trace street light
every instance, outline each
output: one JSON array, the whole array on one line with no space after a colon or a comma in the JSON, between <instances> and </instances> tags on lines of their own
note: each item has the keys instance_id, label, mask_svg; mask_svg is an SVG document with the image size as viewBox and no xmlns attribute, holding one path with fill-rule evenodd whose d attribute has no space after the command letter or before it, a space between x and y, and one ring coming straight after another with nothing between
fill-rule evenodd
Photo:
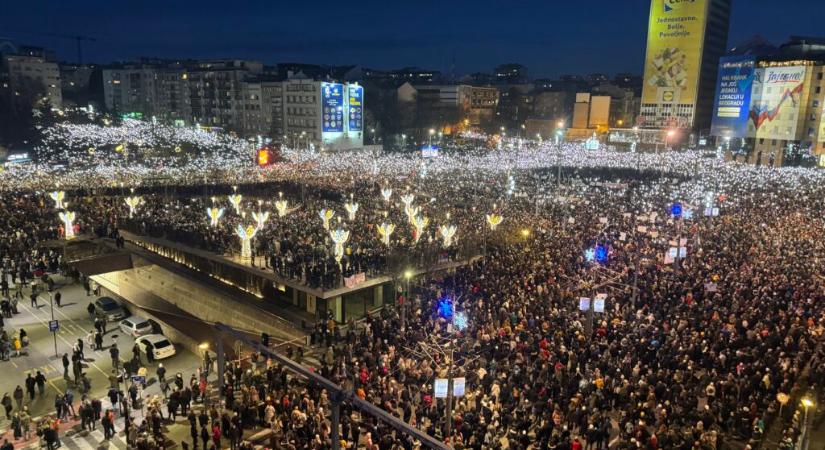
<instances>
[{"instance_id":1,"label":"street light","mask_svg":"<svg viewBox=\"0 0 825 450\"><path fill-rule=\"evenodd\" d=\"M432 137L435 133L435 131L432 127L429 131L428 145L431 147L432 145Z\"/></svg>"},{"instance_id":2,"label":"street light","mask_svg":"<svg viewBox=\"0 0 825 450\"><path fill-rule=\"evenodd\" d=\"M670 138L671 138L675 135L675 131L671 129L667 131L665 141L665 149L667 150L669 143Z\"/></svg>"}]
</instances>

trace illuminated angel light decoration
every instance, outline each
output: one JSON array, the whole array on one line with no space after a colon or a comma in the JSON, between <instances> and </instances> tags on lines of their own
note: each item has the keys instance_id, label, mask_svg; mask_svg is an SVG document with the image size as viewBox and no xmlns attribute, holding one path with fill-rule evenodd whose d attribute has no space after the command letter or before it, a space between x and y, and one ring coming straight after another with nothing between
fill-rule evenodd
<instances>
[{"instance_id":1,"label":"illuminated angel light decoration","mask_svg":"<svg viewBox=\"0 0 825 450\"><path fill-rule=\"evenodd\" d=\"M207 214L210 220L210 226L217 227L219 223L219 221L223 216L225 212L225 208L210 207L212 208L207 208Z\"/></svg>"},{"instance_id":2,"label":"illuminated angel light decoration","mask_svg":"<svg viewBox=\"0 0 825 450\"><path fill-rule=\"evenodd\" d=\"M335 214L334 210L326 209L321 209L319 212L319 216L322 220L324 229L328 231L329 229L329 221L333 218Z\"/></svg>"},{"instance_id":3,"label":"illuminated angel light decoration","mask_svg":"<svg viewBox=\"0 0 825 450\"><path fill-rule=\"evenodd\" d=\"M142 202L142 198L138 196L133 196L125 198L125 202L129 209L129 219L133 218L136 209Z\"/></svg>"},{"instance_id":4,"label":"illuminated angel light decoration","mask_svg":"<svg viewBox=\"0 0 825 450\"><path fill-rule=\"evenodd\" d=\"M391 188L385 188L381 190L381 194L385 201L389 203L390 199L392 195L393 191Z\"/></svg>"},{"instance_id":5,"label":"illuminated angel light decoration","mask_svg":"<svg viewBox=\"0 0 825 450\"><path fill-rule=\"evenodd\" d=\"M334 256L336 261L340 266L340 263L344 253L344 249L343 245L346 243L350 236L350 232L342 229L337 229L330 232L330 236L335 245L334 248Z\"/></svg>"},{"instance_id":6,"label":"illuminated angel light decoration","mask_svg":"<svg viewBox=\"0 0 825 450\"><path fill-rule=\"evenodd\" d=\"M270 216L270 211L256 212L253 211L252 214L253 219L256 221L258 230L262 230L264 226L268 220Z\"/></svg>"},{"instance_id":7,"label":"illuminated angel light decoration","mask_svg":"<svg viewBox=\"0 0 825 450\"><path fill-rule=\"evenodd\" d=\"M411 205L415 198L416 197L412 194L406 194L400 197L405 206L405 209L409 209Z\"/></svg>"},{"instance_id":8,"label":"illuminated angel light decoration","mask_svg":"<svg viewBox=\"0 0 825 450\"><path fill-rule=\"evenodd\" d=\"M443 225L439 227L439 232L443 238L443 247L447 248L451 246L453 237L454 237L457 231L457 227L454 225Z\"/></svg>"},{"instance_id":9,"label":"illuminated angel light decoration","mask_svg":"<svg viewBox=\"0 0 825 450\"><path fill-rule=\"evenodd\" d=\"M240 194L234 194L227 197L229 201L233 207L236 213L240 215L240 208L242 200L242 195Z\"/></svg>"},{"instance_id":10,"label":"illuminated angel light decoration","mask_svg":"<svg viewBox=\"0 0 825 450\"><path fill-rule=\"evenodd\" d=\"M352 221L353 220L355 220L355 215L359 208L359 204L358 203L354 203L348 202L349 203L345 203L345 208L348 213L348 219Z\"/></svg>"},{"instance_id":11,"label":"illuminated angel light decoration","mask_svg":"<svg viewBox=\"0 0 825 450\"><path fill-rule=\"evenodd\" d=\"M415 229L414 238L415 243L418 243L425 230L429 223L429 218L418 215L413 219L413 225Z\"/></svg>"},{"instance_id":12,"label":"illuminated angel light decoration","mask_svg":"<svg viewBox=\"0 0 825 450\"><path fill-rule=\"evenodd\" d=\"M407 216L410 223L414 223L414 218L418 215L420 211L420 207L405 207L405 212Z\"/></svg>"},{"instance_id":13,"label":"illuminated angel light decoration","mask_svg":"<svg viewBox=\"0 0 825 450\"><path fill-rule=\"evenodd\" d=\"M288 202L285 200L279 200L275 202L275 206L279 217L285 217L288 211L287 212L288 206Z\"/></svg>"},{"instance_id":14,"label":"illuminated angel light decoration","mask_svg":"<svg viewBox=\"0 0 825 450\"><path fill-rule=\"evenodd\" d=\"M65 206L63 201L65 197L65 192L63 191L54 191L56 192L52 192L48 195L55 201L55 208L58 209L63 209L66 207Z\"/></svg>"},{"instance_id":15,"label":"illuminated angel light decoration","mask_svg":"<svg viewBox=\"0 0 825 450\"><path fill-rule=\"evenodd\" d=\"M251 248L251 241L258 232L258 228L250 225L245 228L239 223L235 231L237 236L241 239L241 258L246 260L251 259L252 255Z\"/></svg>"},{"instance_id":16,"label":"illuminated angel light decoration","mask_svg":"<svg viewBox=\"0 0 825 450\"><path fill-rule=\"evenodd\" d=\"M378 225L377 229L383 243L388 246L390 245L390 237L395 229L395 225L391 223L383 223Z\"/></svg>"},{"instance_id":17,"label":"illuminated angel light decoration","mask_svg":"<svg viewBox=\"0 0 825 450\"><path fill-rule=\"evenodd\" d=\"M503 216L496 214L489 214L485 216L490 228L491 231L494 231L497 227L503 220Z\"/></svg>"},{"instance_id":18,"label":"illuminated angel light decoration","mask_svg":"<svg viewBox=\"0 0 825 450\"><path fill-rule=\"evenodd\" d=\"M64 224L64 235L65 239L70 240L75 237L73 225L76 216L74 212L65 211L67 212L60 212L59 216L61 220Z\"/></svg>"}]
</instances>

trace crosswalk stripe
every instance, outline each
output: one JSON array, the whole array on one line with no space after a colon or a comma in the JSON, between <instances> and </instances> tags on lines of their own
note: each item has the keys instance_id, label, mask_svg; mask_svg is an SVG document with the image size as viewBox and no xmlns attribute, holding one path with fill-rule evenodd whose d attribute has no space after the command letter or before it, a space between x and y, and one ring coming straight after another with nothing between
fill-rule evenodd
<instances>
[{"instance_id":1,"label":"crosswalk stripe","mask_svg":"<svg viewBox=\"0 0 825 450\"><path fill-rule=\"evenodd\" d=\"M73 450L80 450L97 449L101 447L115 448L121 450L126 450L127 446L123 437L116 433L114 437L108 441L105 440L102 430L99 426L97 430L90 432L84 436L82 432L77 433L71 437L61 437L61 443L67 448Z\"/></svg>"}]
</instances>

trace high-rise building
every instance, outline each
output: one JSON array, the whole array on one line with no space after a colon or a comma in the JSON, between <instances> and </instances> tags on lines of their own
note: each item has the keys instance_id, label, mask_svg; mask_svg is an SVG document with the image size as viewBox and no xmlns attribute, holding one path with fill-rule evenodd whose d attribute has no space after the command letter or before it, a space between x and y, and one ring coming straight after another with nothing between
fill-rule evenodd
<instances>
[{"instance_id":1,"label":"high-rise building","mask_svg":"<svg viewBox=\"0 0 825 450\"><path fill-rule=\"evenodd\" d=\"M307 78L293 78L283 82L283 124L287 143L298 148L314 146L326 149L350 149L363 147L364 121L364 89L361 85L318 81Z\"/></svg>"},{"instance_id":2,"label":"high-rise building","mask_svg":"<svg viewBox=\"0 0 825 450\"><path fill-rule=\"evenodd\" d=\"M719 59L725 52L728 34L731 0L651 0L643 90L638 124L645 127L669 127L693 129L701 132L710 128L710 114L713 104L713 97Z\"/></svg>"},{"instance_id":3,"label":"high-rise building","mask_svg":"<svg viewBox=\"0 0 825 450\"><path fill-rule=\"evenodd\" d=\"M3 54L2 63L10 88L16 91L32 91L28 94L35 94L39 96L38 101L47 101L50 106L58 109L62 108L62 97L60 71L57 63L51 60L47 51L41 48L33 47L20 47L15 54Z\"/></svg>"}]
</instances>

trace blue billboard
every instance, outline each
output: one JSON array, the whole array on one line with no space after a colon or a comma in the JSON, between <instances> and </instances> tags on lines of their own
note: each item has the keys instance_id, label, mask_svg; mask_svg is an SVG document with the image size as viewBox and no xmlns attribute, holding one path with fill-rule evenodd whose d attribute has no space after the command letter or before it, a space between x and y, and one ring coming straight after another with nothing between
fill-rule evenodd
<instances>
[{"instance_id":1,"label":"blue billboard","mask_svg":"<svg viewBox=\"0 0 825 450\"><path fill-rule=\"evenodd\" d=\"M362 86L354 85L348 85L348 127L350 131L363 131L363 101L364 91Z\"/></svg>"},{"instance_id":2,"label":"blue billboard","mask_svg":"<svg viewBox=\"0 0 825 450\"><path fill-rule=\"evenodd\" d=\"M322 109L322 132L344 132L344 88L342 84L321 82Z\"/></svg>"},{"instance_id":3,"label":"blue billboard","mask_svg":"<svg viewBox=\"0 0 825 450\"><path fill-rule=\"evenodd\" d=\"M721 58L718 71L717 85L715 94L711 130L711 135L716 136L736 138L742 138L747 136L747 129L750 105L750 101L755 71L755 59L750 56L732 56Z\"/></svg>"}]
</instances>

